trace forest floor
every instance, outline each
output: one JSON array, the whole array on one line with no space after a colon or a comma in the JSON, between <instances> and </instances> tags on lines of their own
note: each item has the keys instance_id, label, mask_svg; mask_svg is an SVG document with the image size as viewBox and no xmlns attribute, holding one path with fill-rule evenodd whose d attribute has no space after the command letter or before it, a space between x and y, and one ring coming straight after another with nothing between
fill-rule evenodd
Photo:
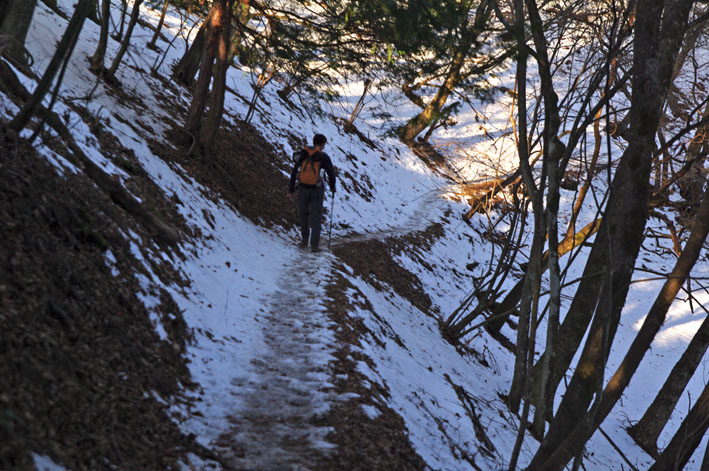
<instances>
[{"instance_id":1,"label":"forest floor","mask_svg":"<svg viewBox=\"0 0 709 471\"><path fill-rule=\"evenodd\" d=\"M17 239L16 251L3 251L10 258L0 276L2 306L27 304L34 291L25 289L16 267L24 269L65 252L87 259L81 275L72 275L72 286L65 286L62 273L77 262L67 260L34 286L46 292L69 290L57 297L70 303L65 306L38 296L37 317L16 316L17 310L6 310L0 318L7 331L17 331L16 340L3 346L6 352L24 352L31 341L36 360L8 367L3 388L18 400L5 405L16 415L33 417L34 425L24 433L19 425L10 424L17 434L9 441L16 452L0 449L5 460L17 469L33 469L28 456L36 448L62 449L61 461L78 469L95 465L100 455L119 460L133 450L129 463L140 467L165 454L195 453L208 460L216 459L223 467L242 470L424 469L424 463L411 446L402 418L391 409L372 417L361 406L388 392L364 388L353 348L366 328L352 316L347 292L353 288L347 277L353 273L375 283L385 283L416 306L430 307L431 302L421 288L418 278L395 261L391 253L432 242L440 233L442 210L438 191L421 198L408 222L397 227L366 233L354 233L332 240L332 248L316 254L300 250L292 260L284 261L276 294L262 300L264 308L259 315L263 328L253 332L263 347L247 368L232 375L233 396L242 407L232 410L228 419L233 426L213 446L216 457L171 426L170 413L156 400L144 400L146 407L119 412L128 425L116 436L115 407L126 398L126 386L107 380L92 429L93 440L106 446L81 451L83 419L75 414L71 402L77 390L90 391L94 378L118 376L130 368L137 382L150 377L170 384L131 385L130 395L152 395L150 387L173 395L174 382L185 370L178 352L156 348L153 326L125 327L136 335L149 336L141 354L155 359L155 365L174 362L159 375L148 365L138 361L132 366L91 361L99 354L93 336L104 336L107 347L121 341L113 330L121 317L100 318L98 327L86 322L86 308L103 299L101 310L118 314L130 291L140 291L137 285L130 286L103 265L102 254L108 248L118 256L117 265L122 271L133 258L129 252L119 253L120 238L114 232L138 230L81 176L69 191L51 166L38 159L30 149L14 150L15 159L3 165L8 182L0 182L4 195L23 195L23 204L12 198L0 200L0 211L6 215L7 241ZM236 186L222 183L216 177L224 165L246 161L231 148L229 155L215 154L201 174L224 199L238 201L242 212L253 217L270 213L261 207L264 199L228 191ZM257 179L257 187L279 188L285 183L282 174L264 169L257 175L229 169L237 179ZM277 214L282 225L292 223L297 208L292 204L292 215L286 209ZM70 370L56 364L75 363L76 351L93 352ZM43 236L28 246L31 235L11 230L18 225ZM48 430L39 446L30 442L35 428ZM157 449L140 452L136 439L160 444ZM62 393L50 398L42 391L59 383ZM84 200L102 201L100 208L88 210ZM327 220L323 225L322 247L328 245ZM47 384L30 385L38 372ZM177 323L168 334L185 336ZM57 325L69 323L69 338ZM260 222L268 227L277 222L270 217ZM64 411L59 423L51 423L59 417L51 409ZM172 310L166 295L165 319ZM182 443L178 453L167 443ZM39 184L49 193L31 191ZM158 438L149 431L166 429ZM18 257L35 258L35 262L20 261ZM56 356L56 346L67 353ZM40 208L25 213L25 206ZM13 143L4 139L8 152ZM246 130L250 140L257 134ZM179 380L189 386L188 376ZM19 180L24 190L15 189ZM76 325L85 326L76 334ZM94 295L94 291L113 294Z\"/></svg>"},{"instance_id":2,"label":"forest floor","mask_svg":"<svg viewBox=\"0 0 709 471\"><path fill-rule=\"evenodd\" d=\"M148 72L150 53L136 46L133 65L119 69L121 84L98 87L92 101L59 100L55 107L91 158L155 214L180 231L180 242L173 247L154 242L149 232L68 160L60 140L46 132L36 150L21 146L15 136L0 136L0 238L4 243L0 261L0 351L0 417L0 469L34 470L43 462L54 463L41 471L165 469L410 471L424 469L501 469L511 452L518 421L503 403L515 360L506 349L483 332L473 334L464 346L447 343L441 336L440 322L455 310L493 259L505 231L503 207L497 208L497 231L485 217L468 225L458 217L466 209L441 173L442 161L436 149L411 149L384 134L386 124L372 112L391 108L374 101L354 131L344 129L336 109L308 116L266 88L252 123L243 122L247 104L228 94L224 124L210 153L193 159L176 143L190 98L189 91L169 82L169 64L182 53L163 44L167 60L157 75ZM324 134L339 174L334 216L327 200L323 244L333 215L335 235L331 249L317 255L297 250L296 210L286 193L290 153L316 132ZM61 92L66 97L84 97L96 82L86 65L99 30L88 22ZM65 24L42 5L29 39L42 70ZM641 470L649 464L623 431L629 417L639 417L635 399L626 403L606 430ZM588 469L620 469L618 453L601 438L589 445ZM244 94L252 92L248 73L230 69L230 83ZM650 291L642 285L633 314L623 322L632 331ZM531 457L537 442L525 440L522 459ZM515 265L505 290L523 274ZM17 112L8 100L1 99L7 117ZM490 115L508 116L493 105ZM507 325L503 335L515 335L514 326ZM343 88L344 99L360 97ZM658 344L659 358L670 350ZM460 125L461 135L474 128Z\"/></svg>"}]
</instances>

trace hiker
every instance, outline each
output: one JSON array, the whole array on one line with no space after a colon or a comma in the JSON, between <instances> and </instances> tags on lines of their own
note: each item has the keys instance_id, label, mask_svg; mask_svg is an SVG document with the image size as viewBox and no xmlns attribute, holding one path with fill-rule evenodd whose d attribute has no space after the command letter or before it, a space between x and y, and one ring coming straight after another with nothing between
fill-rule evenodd
<instances>
[{"instance_id":1,"label":"hiker","mask_svg":"<svg viewBox=\"0 0 709 471\"><path fill-rule=\"evenodd\" d=\"M295 191L297 187L297 201L300 218L301 237L300 248L307 248L309 243L312 252L320 252L319 244L321 229L321 221L325 191L325 184L322 174L324 170L327 174L327 183L334 198L336 179L334 169L330 158L324 151L327 140L323 134L316 134L313 138L313 146L307 147L301 151L297 161L291 173L288 190L290 199L296 199Z\"/></svg>"}]
</instances>

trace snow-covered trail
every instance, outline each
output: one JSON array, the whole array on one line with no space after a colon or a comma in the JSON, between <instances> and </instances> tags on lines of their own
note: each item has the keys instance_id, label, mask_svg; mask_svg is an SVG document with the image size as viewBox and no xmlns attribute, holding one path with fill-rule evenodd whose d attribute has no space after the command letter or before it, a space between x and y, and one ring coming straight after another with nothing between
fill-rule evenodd
<instances>
[{"instance_id":1,"label":"snow-covered trail","mask_svg":"<svg viewBox=\"0 0 709 471\"><path fill-rule=\"evenodd\" d=\"M328 404L332 402L329 366L334 341L325 307L325 291L333 257L326 253L314 254L303 252L288 267L277 282L278 290L263 302L267 307L262 330L263 347L260 354L254 355L248 366L249 376L232 380L236 394L243 408L232 415L234 451L230 453L233 467L242 470L273 470L296 471L313 469L316 463L331 446L324 440L329 428L313 425L314 419L328 409Z\"/></svg>"},{"instance_id":2,"label":"snow-covered trail","mask_svg":"<svg viewBox=\"0 0 709 471\"><path fill-rule=\"evenodd\" d=\"M318 416L326 412L331 404L339 399L332 389L330 362L334 360L335 340L326 308L326 290L337 259L334 254L326 251L315 254L299 250L297 254L286 266L277 282L278 290L263 300L265 314L262 320L262 345L252 357L247 368L248 374L233 378L234 395L240 405L230 418L233 427L229 437L222 435L221 446L230 443L230 448L220 450L235 469L254 471L304 471L313 469L333 446L325 440L330 428L316 425ZM349 243L400 236L425 228L442 213L444 202L441 191L433 190L414 202L415 206L409 218L400 225L371 233L351 234L333 239L332 246L341 246ZM327 244L326 224L324 225L322 246Z\"/></svg>"},{"instance_id":3,"label":"snow-covered trail","mask_svg":"<svg viewBox=\"0 0 709 471\"><path fill-rule=\"evenodd\" d=\"M362 242L373 239L383 239L403 236L416 231L424 229L437 220L437 217L441 215L448 206L443 196L448 193L453 193L455 185L449 185L441 188L437 188L431 189L422 194L417 200L411 202L415 207L405 221L400 224L371 232L362 233L354 232L346 234L342 236L334 236L332 242L332 246L340 246L354 242Z\"/></svg>"}]
</instances>

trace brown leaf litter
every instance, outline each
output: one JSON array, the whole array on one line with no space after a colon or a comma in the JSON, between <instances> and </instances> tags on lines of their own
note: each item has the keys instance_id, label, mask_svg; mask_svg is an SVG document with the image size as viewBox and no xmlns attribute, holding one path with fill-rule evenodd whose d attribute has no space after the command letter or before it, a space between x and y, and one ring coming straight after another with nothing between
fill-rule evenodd
<instances>
[{"instance_id":1,"label":"brown leaf litter","mask_svg":"<svg viewBox=\"0 0 709 471\"><path fill-rule=\"evenodd\" d=\"M31 453L47 456L71 470L156 469L179 469L179 460L189 452L202 453L202 448L180 430L167 403L185 401L180 395L180 385L192 385L182 353L191 336L173 300L164 292L151 293L163 301L155 310L170 340L162 342L150 320L149 313L137 295L142 290L135 273L144 270L133 254L124 234L132 231L149 241L147 233L82 174L59 176L55 168L22 143L5 134L0 136L3 157L0 164L0 238L3 242L0 254L0 380L0 469L24 470L34 469ZM180 219L173 207L158 197L146 179L135 178L133 190L154 210L162 207L164 217L179 225ZM159 261L152 266L164 282L186 283ZM108 248L116 259L114 276L106 258Z\"/></svg>"}]
</instances>

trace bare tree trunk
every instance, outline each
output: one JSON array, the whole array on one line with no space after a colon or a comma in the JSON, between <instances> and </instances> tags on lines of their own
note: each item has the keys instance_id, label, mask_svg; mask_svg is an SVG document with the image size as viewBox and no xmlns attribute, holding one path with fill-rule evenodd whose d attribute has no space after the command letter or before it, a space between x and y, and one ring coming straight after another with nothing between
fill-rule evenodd
<instances>
[{"instance_id":1,"label":"bare tree trunk","mask_svg":"<svg viewBox=\"0 0 709 471\"><path fill-rule=\"evenodd\" d=\"M685 162L689 163L692 162L691 166L685 175L678 180L678 184L680 188L680 194L690 205L688 210L683 211L682 218L686 221L691 221L696 203L700 200L702 189L706 179L704 167L705 162L709 153L709 123L705 123L698 128L685 153ZM709 101L703 111L703 117L709 116Z\"/></svg>"},{"instance_id":2,"label":"bare tree trunk","mask_svg":"<svg viewBox=\"0 0 709 471\"><path fill-rule=\"evenodd\" d=\"M515 412L519 410L520 402L529 390L529 368L530 364L529 347L529 337L530 313L536 308L532 305L535 277L535 268L539 266L539 275L541 275L541 259L536 260L536 245L539 241L538 236L542 222L537 206L541 204L541 200L537 196L537 190L529 163L529 150L527 120L526 85L528 52L526 46L524 23L524 0L514 0L515 30L517 46L517 60L516 79L518 90L517 98L518 128L517 150L520 161L520 167L527 191L532 201L535 219L533 240L529 263L522 290L513 380L507 402L510 409ZM517 435L510 459L509 470L514 471L525 436L530 403L527 399L524 404Z\"/></svg>"},{"instance_id":3,"label":"bare tree trunk","mask_svg":"<svg viewBox=\"0 0 709 471\"><path fill-rule=\"evenodd\" d=\"M170 0L165 0L165 1L158 24L156 28L153 36L150 41L147 45L148 48L154 50L156 49L156 42L160 35L160 32L164 23L167 11L169 6Z\"/></svg>"},{"instance_id":4,"label":"bare tree trunk","mask_svg":"<svg viewBox=\"0 0 709 471\"><path fill-rule=\"evenodd\" d=\"M194 153L201 153L202 146L208 143L202 141L203 114L206 108L209 98L209 87L212 77L213 65L218 53L222 52L224 28L228 29L229 24L231 0L215 0L210 11L206 28L206 42L200 66L200 70L185 128L195 139L196 144L193 148ZM223 103L223 96L219 98L212 98L212 102L218 106ZM215 81L223 80L223 78L215 77ZM213 128L208 132L217 132ZM221 119L221 109L218 117ZM213 115L212 120L217 118ZM218 84L214 82L218 86L224 86ZM214 126L213 122L209 125Z\"/></svg>"},{"instance_id":5,"label":"bare tree trunk","mask_svg":"<svg viewBox=\"0 0 709 471\"><path fill-rule=\"evenodd\" d=\"M559 165L566 148L558 137L561 121L558 108L558 98L554 90L548 46L535 0L526 0L532 35L536 50L536 59L541 80L541 90L544 102L543 155L544 169L548 178L546 218L543 222L548 239L549 248L547 262L550 269L550 307L548 325L546 350L547 354L542 362L542 374L540 380L536 385L531 383L531 377L534 355L531 356L527 374L529 375L529 390L536 386L538 394L543 398L547 396L546 392L550 370L553 366L559 327L560 293L559 245L558 238L559 179ZM536 403L535 417L532 426L533 433L539 437L543 436L547 411L553 407L553 400L544 399ZM540 200L540 218L544 218L545 214ZM543 192L543 177L539 192ZM540 265L539 282L543 268ZM526 399L530 402L531 396Z\"/></svg>"},{"instance_id":6,"label":"bare tree trunk","mask_svg":"<svg viewBox=\"0 0 709 471\"><path fill-rule=\"evenodd\" d=\"M218 45L215 63L213 73L213 80L212 89L209 102L209 109L200 136L200 143L206 147L210 146L220 126L223 114L226 84L226 78L227 70L230 64L228 60L231 35L231 1L227 0L222 27L218 39Z\"/></svg>"},{"instance_id":7,"label":"bare tree trunk","mask_svg":"<svg viewBox=\"0 0 709 471\"><path fill-rule=\"evenodd\" d=\"M99 41L97 48L94 54L90 59L90 70L93 72L98 74L103 73L104 67L104 62L109 32L110 6L111 0L103 0L102 4L101 19L101 27Z\"/></svg>"},{"instance_id":8,"label":"bare tree trunk","mask_svg":"<svg viewBox=\"0 0 709 471\"><path fill-rule=\"evenodd\" d=\"M544 213L542 209L538 214L535 210L535 226L529 262L525 275L520 304L518 331L516 346L515 367L512 383L508 397L508 404L511 411L517 412L528 387L528 379L530 371L528 371L528 359L532 345L530 341L530 328L532 321L537 316L541 277L541 260L545 234Z\"/></svg>"},{"instance_id":9,"label":"bare tree trunk","mask_svg":"<svg viewBox=\"0 0 709 471\"><path fill-rule=\"evenodd\" d=\"M541 400L536 403L532 431L537 437L543 437L547 417L553 410L553 394L547 394L550 376L550 372L554 365L555 353L557 349L560 313L561 279L559 262L558 215L560 193L559 189L559 168L560 152L555 152L556 145L551 142L556 136L556 129L552 129L554 133L545 137L545 147L549 148L549 156L546 163L549 182L547 196L546 221L548 240L548 264L550 272L549 314L547 322L547 333L545 350L546 354L541 363L541 375L538 382L530 386L536 389ZM530 365L530 377L532 368Z\"/></svg>"},{"instance_id":10,"label":"bare tree trunk","mask_svg":"<svg viewBox=\"0 0 709 471\"><path fill-rule=\"evenodd\" d=\"M602 142L602 137L600 131L600 122L602 114L602 108L599 108L595 116L593 129L594 135L594 148L592 152L592 156L587 171L587 178L583 185L579 191L578 196L573 208L571 218L566 234L566 238L573 237L575 232L577 219L586 196L591 186L596 171L596 166L600 153ZM611 62L611 66L610 77L607 78L607 85L610 86L616 71L617 63L617 59L613 58Z\"/></svg>"},{"instance_id":11,"label":"bare tree trunk","mask_svg":"<svg viewBox=\"0 0 709 471\"><path fill-rule=\"evenodd\" d=\"M645 354L649 349L654 338L664 322L668 311L699 257L709 232L709 187L705 194L692 232L674 267L656 298L643 324L628 350L623 360L605 387L595 414L588 414L576 424L573 430L555 450L553 454L543 465L544 470L561 469L574 456L582 450L586 442L605 419L621 396L630 382ZM667 415L671 413L676 402L667 405ZM703 335L704 341L706 346L707 335ZM705 319L703 326L709 324Z\"/></svg>"},{"instance_id":12,"label":"bare tree trunk","mask_svg":"<svg viewBox=\"0 0 709 471\"><path fill-rule=\"evenodd\" d=\"M235 28L230 39L229 50L227 62L230 66L238 54L243 32L242 30L242 26L248 24L250 13L250 0L236 0L235 14L237 19ZM287 99L287 96L291 93L287 93L284 99Z\"/></svg>"},{"instance_id":13,"label":"bare tree trunk","mask_svg":"<svg viewBox=\"0 0 709 471\"><path fill-rule=\"evenodd\" d=\"M465 29L461 35L460 43L454 52L447 72L445 80L430 103L418 114L398 129L397 133L402 141L411 145L418 134L419 134L437 118L450 95L462 79L462 69L468 56L474 40L485 25L489 17L491 10L489 1L483 0L478 7L473 25L462 25Z\"/></svg>"},{"instance_id":14,"label":"bare tree trunk","mask_svg":"<svg viewBox=\"0 0 709 471\"><path fill-rule=\"evenodd\" d=\"M87 19L97 24L100 24L101 19L99 17L99 0L93 0L91 8L88 15L87 14Z\"/></svg>"},{"instance_id":15,"label":"bare tree trunk","mask_svg":"<svg viewBox=\"0 0 709 471\"><path fill-rule=\"evenodd\" d=\"M216 0L210 11L208 19L204 26L205 31L204 38L204 51L200 54L201 58L199 75L195 89L193 93L193 100L190 109L186 125L186 129L198 140L202 122L202 116L206 107L209 94L209 87L211 80L212 67L218 45L221 21L223 12L220 7L223 8L225 0ZM196 47L194 43L190 49Z\"/></svg>"},{"instance_id":16,"label":"bare tree trunk","mask_svg":"<svg viewBox=\"0 0 709 471\"><path fill-rule=\"evenodd\" d=\"M533 390L532 400L536 406L532 433L539 439L543 438L546 420L550 420L552 415L554 398L558 383L560 368L556 367L559 343L560 330L559 319L560 299L554 299L550 298L550 304L548 334L548 341L545 351L535 366L532 376ZM562 246L570 240L575 241L577 237L576 230L576 221L586 195L591 186L601 146L600 121L602 109L599 108L594 120L594 147L586 181L580 190L572 212L571 219L564 239L559 247L556 257L556 276L550 271L550 293L558 287L559 281L554 279L559 277L558 257L563 254ZM541 28L541 20L536 19L538 42L542 42L544 35L538 33ZM607 85L611 82L614 72L616 60L611 61L611 70L607 80ZM593 226L595 230L587 235L583 236L584 240L597 230L600 221L594 221ZM557 198L556 205L550 208L558 208L558 186L556 192ZM588 225L579 232L582 234L588 231ZM550 230L549 246L552 247L552 235ZM545 74L548 80L551 72L547 70ZM550 193L552 179L550 174Z\"/></svg>"},{"instance_id":17,"label":"bare tree trunk","mask_svg":"<svg viewBox=\"0 0 709 471\"><path fill-rule=\"evenodd\" d=\"M110 67L106 73L107 78L111 79L115 79L115 74L124 56L128 49L134 28L137 23L139 16L141 3L142 5L143 0L135 0L131 13L131 15L127 30L122 42L119 50Z\"/></svg>"},{"instance_id":18,"label":"bare tree trunk","mask_svg":"<svg viewBox=\"0 0 709 471\"><path fill-rule=\"evenodd\" d=\"M92 5L92 0L80 0L63 36L58 45L56 50L34 92L17 114L8 125L12 129L18 132L24 128L31 118L49 90L59 69L63 62L69 60L74 47L77 41L84 22Z\"/></svg>"},{"instance_id":19,"label":"bare tree trunk","mask_svg":"<svg viewBox=\"0 0 709 471\"><path fill-rule=\"evenodd\" d=\"M14 40L10 45L8 49L10 56L16 61L21 64L27 64L24 49L24 45L26 37L33 15L37 0L9 0L4 9L4 13L0 25L0 34L11 36Z\"/></svg>"},{"instance_id":20,"label":"bare tree trunk","mask_svg":"<svg viewBox=\"0 0 709 471\"><path fill-rule=\"evenodd\" d=\"M657 456L657 440L688 383L702 359L709 345L709 316L707 316L694 336L683 354L673 368L659 392L640 420L636 424L629 428L628 432L637 444L652 456ZM701 222L703 216L699 214L695 225Z\"/></svg>"},{"instance_id":21,"label":"bare tree trunk","mask_svg":"<svg viewBox=\"0 0 709 471\"><path fill-rule=\"evenodd\" d=\"M648 471L681 471L701 441L709 426L709 385L708 383L668 445L657 459L655 463Z\"/></svg>"},{"instance_id":22,"label":"bare tree trunk","mask_svg":"<svg viewBox=\"0 0 709 471\"><path fill-rule=\"evenodd\" d=\"M117 41L121 41L125 25L125 18L127 13L127 9L128 5L127 0L121 0L122 4L121 15L121 19L118 32L114 30L113 38Z\"/></svg>"},{"instance_id":23,"label":"bare tree trunk","mask_svg":"<svg viewBox=\"0 0 709 471\"><path fill-rule=\"evenodd\" d=\"M601 289L594 297L594 317L581 357L547 434L529 466L529 470L560 471L569 460L549 460L574 428L585 420L592 422L596 407L587 413L591 400L598 396L609 351L616 331L647 221L650 189L649 183L654 137L658 127L661 109L669 86L675 57L679 48L692 4L691 0L676 3L663 14L664 5L641 0L638 4L635 28L631 110L631 133L628 146L621 159L619 167L613 180L606 212L587 264L605 266ZM577 292L577 296L589 297L589 292Z\"/></svg>"},{"instance_id":24,"label":"bare tree trunk","mask_svg":"<svg viewBox=\"0 0 709 471\"><path fill-rule=\"evenodd\" d=\"M397 133L403 142L409 144L413 143L414 139L426 128L441 110L450 95L461 79L461 70L468 55L469 45L467 47L456 50L453 56L450 67L445 80L430 103L418 114L397 130Z\"/></svg>"},{"instance_id":25,"label":"bare tree trunk","mask_svg":"<svg viewBox=\"0 0 709 471\"><path fill-rule=\"evenodd\" d=\"M212 20L213 9L210 9L208 16L200 28L191 46L187 49L182 57L173 70L173 80L186 86L192 86L194 78L200 68L200 65L205 48L208 26Z\"/></svg>"},{"instance_id":26,"label":"bare tree trunk","mask_svg":"<svg viewBox=\"0 0 709 471\"><path fill-rule=\"evenodd\" d=\"M524 33L524 1L519 0L515 1L515 16L516 20L518 52L516 78L518 90L517 99L518 125L518 144L517 148L523 180L528 194L532 202L535 220L533 240L529 263L522 288L513 380L508 397L508 406L513 412L517 412L527 386L527 362L528 358L530 314L532 309L532 300L535 290L537 267L541 273L541 253L537 256L543 242L543 209L538 194L539 190L536 185L529 161L529 155L527 121L526 88L527 62L528 58ZM520 428L525 428L523 423Z\"/></svg>"}]
</instances>

